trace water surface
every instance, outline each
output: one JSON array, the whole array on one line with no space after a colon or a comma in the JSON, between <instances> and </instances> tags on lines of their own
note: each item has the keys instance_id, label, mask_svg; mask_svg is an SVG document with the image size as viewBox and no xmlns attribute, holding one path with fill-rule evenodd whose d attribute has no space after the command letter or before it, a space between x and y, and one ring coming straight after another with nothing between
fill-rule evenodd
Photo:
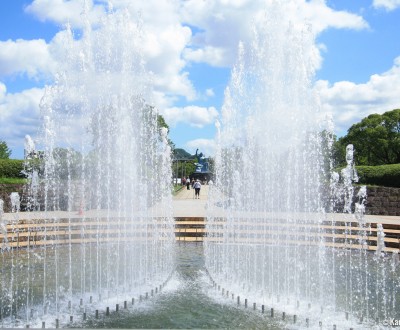
<instances>
[{"instance_id":1,"label":"water surface","mask_svg":"<svg viewBox=\"0 0 400 330\"><path fill-rule=\"evenodd\" d=\"M206 276L204 265L203 245L199 243L179 243L177 247L176 271L172 278L161 294L126 311L98 320L90 320L78 326L102 328L134 328L175 329L198 328L206 329L225 328L248 329L282 329L282 325L257 311L236 306L232 300L220 296L212 286L210 279Z\"/></svg>"}]
</instances>

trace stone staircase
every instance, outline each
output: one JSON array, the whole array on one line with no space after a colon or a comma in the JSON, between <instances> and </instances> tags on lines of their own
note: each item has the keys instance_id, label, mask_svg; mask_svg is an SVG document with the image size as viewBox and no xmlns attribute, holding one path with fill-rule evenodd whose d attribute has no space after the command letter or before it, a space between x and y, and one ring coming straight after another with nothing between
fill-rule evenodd
<instances>
[{"instance_id":1,"label":"stone staircase","mask_svg":"<svg viewBox=\"0 0 400 330\"><path fill-rule=\"evenodd\" d=\"M199 242L203 241L205 234L205 217L179 217L175 219L175 236L177 241Z\"/></svg>"}]
</instances>

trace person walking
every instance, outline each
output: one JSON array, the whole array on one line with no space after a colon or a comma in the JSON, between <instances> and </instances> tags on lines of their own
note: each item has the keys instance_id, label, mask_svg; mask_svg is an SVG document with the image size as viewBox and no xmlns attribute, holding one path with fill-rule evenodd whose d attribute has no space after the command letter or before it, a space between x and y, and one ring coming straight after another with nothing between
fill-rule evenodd
<instances>
[{"instance_id":1,"label":"person walking","mask_svg":"<svg viewBox=\"0 0 400 330\"><path fill-rule=\"evenodd\" d=\"M201 184L199 180L197 179L193 186L193 187L195 190L195 197L196 199L200 199L200 194Z\"/></svg>"},{"instance_id":2,"label":"person walking","mask_svg":"<svg viewBox=\"0 0 400 330\"><path fill-rule=\"evenodd\" d=\"M186 180L186 184L187 190L190 190L190 179L189 178Z\"/></svg>"}]
</instances>

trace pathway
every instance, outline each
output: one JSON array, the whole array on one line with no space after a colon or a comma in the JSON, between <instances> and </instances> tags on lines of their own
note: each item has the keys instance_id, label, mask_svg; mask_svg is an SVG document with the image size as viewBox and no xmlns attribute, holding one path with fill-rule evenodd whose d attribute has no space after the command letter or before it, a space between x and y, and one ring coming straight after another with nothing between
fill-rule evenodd
<instances>
[{"instance_id":1,"label":"pathway","mask_svg":"<svg viewBox=\"0 0 400 330\"><path fill-rule=\"evenodd\" d=\"M175 218L180 217L206 217L206 208L208 196L209 189L209 185L202 185L200 192L200 199L194 199L194 189L187 190L186 187L182 188L173 199L173 215Z\"/></svg>"},{"instance_id":2,"label":"pathway","mask_svg":"<svg viewBox=\"0 0 400 330\"><path fill-rule=\"evenodd\" d=\"M206 211L209 189L209 185L203 185L200 192L200 199L194 199L194 189L187 190L186 188L182 188L177 195L173 197L173 217L206 217ZM366 222L371 223L378 223L400 225L400 216L374 215L365 215ZM350 214L336 213L334 216L336 221L351 221L354 216ZM223 211L224 210L220 209L216 212L221 212L220 216L223 216Z\"/></svg>"},{"instance_id":3,"label":"pathway","mask_svg":"<svg viewBox=\"0 0 400 330\"><path fill-rule=\"evenodd\" d=\"M198 217L202 218L206 217L206 211L209 189L209 185L203 185L200 192L200 199L194 199L194 191L191 187L190 191L185 188L181 189L173 199L173 217L178 218L191 218ZM85 210L83 214L79 214L75 211L71 213L66 211L48 212L46 214L39 212L4 213L1 219L8 221L14 221L19 220L26 221L46 218L70 218L71 216L74 218L89 218L103 215L105 216L111 213L104 210ZM367 222L372 223L380 223L390 225L400 225L400 216L370 215L365 216ZM336 221L355 221L353 215L338 213L334 215ZM254 216L259 218L260 214L254 213L254 214L238 212L237 216L248 217ZM223 217L225 216L223 208L216 208L214 211L215 215ZM280 216L285 219L285 214L281 212ZM115 216L117 216L118 212L115 212Z\"/></svg>"}]
</instances>

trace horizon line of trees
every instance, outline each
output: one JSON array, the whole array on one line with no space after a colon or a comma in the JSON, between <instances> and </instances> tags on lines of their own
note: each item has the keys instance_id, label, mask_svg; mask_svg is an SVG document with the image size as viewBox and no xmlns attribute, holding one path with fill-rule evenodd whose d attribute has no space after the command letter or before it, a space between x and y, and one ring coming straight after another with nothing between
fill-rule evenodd
<instances>
[{"instance_id":1,"label":"horizon line of trees","mask_svg":"<svg viewBox=\"0 0 400 330\"><path fill-rule=\"evenodd\" d=\"M96 150L92 150L86 155L70 147L58 147L53 149L53 157L55 161L55 171L59 173L60 178L66 178L69 176L72 178L78 178L84 162L87 166L92 160L96 158ZM167 139L171 149L172 167L173 173L184 173L188 175L195 171L195 163L197 160L195 155L192 155L185 150L180 148L176 148L175 145L168 136L170 129L163 116L157 113L157 128L159 132L161 128L167 128ZM13 170L11 172L6 165L2 163L3 170L0 167L0 176L13 174L16 177L24 177L26 166L37 171L41 176L44 172L44 165L43 160L35 157L31 159L21 160L10 160L12 152L5 141L0 141L0 160L9 160ZM181 163L173 162L177 159L186 159L187 161ZM154 113L154 107L149 106L149 113Z\"/></svg>"},{"instance_id":2,"label":"horizon line of trees","mask_svg":"<svg viewBox=\"0 0 400 330\"><path fill-rule=\"evenodd\" d=\"M373 166L396 164L400 164L400 109L396 109L380 114L371 114L349 128L346 135L338 139L334 136L332 155L335 163L335 167L346 166L346 146L350 144L354 145L354 159L356 165Z\"/></svg>"},{"instance_id":3,"label":"horizon line of trees","mask_svg":"<svg viewBox=\"0 0 400 330\"><path fill-rule=\"evenodd\" d=\"M333 135L333 145L331 153L336 167L338 167L346 165L345 154L345 149L348 144L353 144L355 150L354 157L356 165L373 166L395 164L400 164L400 109L396 109L380 114L371 114L349 128L346 135L339 138ZM190 154L181 148L176 148L172 140L168 139L170 145L172 150L172 157L176 159L191 159L195 160L195 156ZM0 159L9 159L12 153L5 141L0 140ZM157 119L158 127L166 127L169 133L169 128L162 115L158 115Z\"/></svg>"}]
</instances>

